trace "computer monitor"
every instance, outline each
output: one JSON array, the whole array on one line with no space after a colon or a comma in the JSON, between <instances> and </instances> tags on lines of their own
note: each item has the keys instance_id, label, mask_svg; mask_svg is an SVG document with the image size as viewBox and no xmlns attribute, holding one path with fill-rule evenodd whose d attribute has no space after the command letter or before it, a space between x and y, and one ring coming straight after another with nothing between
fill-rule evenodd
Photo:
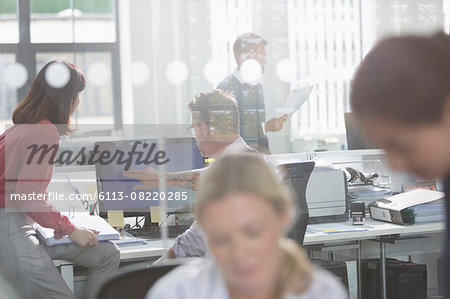
<instances>
[{"instance_id":1,"label":"computer monitor","mask_svg":"<svg viewBox=\"0 0 450 299\"><path fill-rule=\"evenodd\" d=\"M311 161L304 161L306 162L287 163L276 166L283 174L282 182L288 186L294 194L294 202L296 209L296 214L293 223L287 233L287 236L302 245L309 220L309 216L308 207L306 199L306 190L308 182L315 165L315 162Z\"/></svg>"},{"instance_id":2,"label":"computer monitor","mask_svg":"<svg viewBox=\"0 0 450 299\"><path fill-rule=\"evenodd\" d=\"M345 125L346 128L347 146L349 150L368 149L373 149L375 148L372 144L362 133L356 122L352 113L344 113Z\"/></svg>"},{"instance_id":3,"label":"computer monitor","mask_svg":"<svg viewBox=\"0 0 450 299\"><path fill-rule=\"evenodd\" d=\"M148 139L144 140L129 140L98 142L95 145L99 153L106 152L113 154L123 152L128 159L131 155L130 161L119 163L118 158L108 163L96 162L96 173L99 209L101 216L105 217L108 210L123 210L126 217L133 216L148 216L150 212L150 206L159 206L162 200L166 201L167 212L191 212L195 197L195 191L180 187L167 187L164 195L159 189L149 189L133 190L134 186L143 184L141 182L124 176L122 171L132 169L144 169L152 167L158 170L158 165L147 162L153 159L159 150L156 139ZM164 162L165 171L172 172L204 168L204 160L198 148L194 138L171 138L165 139L164 150L164 157L160 154L160 162ZM146 164L141 162L147 160Z\"/></svg>"}]
</instances>

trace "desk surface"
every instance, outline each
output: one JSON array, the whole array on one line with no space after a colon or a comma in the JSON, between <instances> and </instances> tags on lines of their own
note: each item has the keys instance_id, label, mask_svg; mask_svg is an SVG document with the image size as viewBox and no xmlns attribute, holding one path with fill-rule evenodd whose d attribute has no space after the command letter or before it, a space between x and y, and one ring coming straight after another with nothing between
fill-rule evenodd
<instances>
[{"instance_id":1,"label":"desk surface","mask_svg":"<svg viewBox=\"0 0 450 299\"><path fill-rule=\"evenodd\" d=\"M325 234L306 234L304 240L304 245L312 245L322 243L335 242L372 239L382 236L399 234L397 235L414 235L434 233L438 233L443 231L445 227L444 222L434 222L411 225L400 225L374 220L370 219L366 219L364 226L359 227L366 229L365 231L354 231ZM339 223L337 224L351 225L350 221ZM329 223L330 227L332 227L334 223ZM313 227L316 225L310 225L307 227ZM321 224L322 226L326 224ZM357 228L358 226L353 226Z\"/></svg>"},{"instance_id":2,"label":"desk surface","mask_svg":"<svg viewBox=\"0 0 450 299\"><path fill-rule=\"evenodd\" d=\"M121 261L126 261L136 259L143 259L147 258L158 257L164 254L167 250L173 243L175 239L169 239L165 242L162 240L150 240L146 242L146 244L120 246Z\"/></svg>"},{"instance_id":3,"label":"desk surface","mask_svg":"<svg viewBox=\"0 0 450 299\"><path fill-rule=\"evenodd\" d=\"M370 219L366 219L364 227L366 231L352 231L327 234L319 233L313 234L309 233L305 234L304 243L305 246L318 244L337 243L361 240L375 239L378 237L391 235L408 236L440 233L444 231L446 225L442 222L434 222L411 225L400 225L388 223ZM164 254L173 243L175 239L169 239L164 242L164 240L149 240L145 244L120 246L121 257L121 261L143 260L151 258L156 258ZM73 264L72 262L61 260L54 260L56 266ZM351 222L341 222L340 224L349 225ZM330 227L336 223L329 223ZM311 225L307 227L313 227L316 225Z\"/></svg>"},{"instance_id":4,"label":"desk surface","mask_svg":"<svg viewBox=\"0 0 450 299\"><path fill-rule=\"evenodd\" d=\"M411 225L398 225L370 219L366 219L364 227L366 231L352 231L326 234L322 233L306 233L304 240L304 245L310 245L330 243L349 242L349 241L375 239L382 236L392 235L409 236L439 233L445 230L445 224L440 222L434 222ZM173 244L174 239L170 239L165 242L162 240L155 240L149 241L145 244L135 245L128 245L120 247L121 255L121 260L125 260L142 259L156 257L163 255L168 248ZM90 178L95 184L95 171L88 169L84 172L75 173L80 176L85 180ZM72 169L55 168L55 172L60 172L64 173ZM350 221L337 224L351 225ZM332 228L334 223L329 223ZM307 227L313 227L316 225L311 225ZM80 191L83 191L80 185Z\"/></svg>"},{"instance_id":5,"label":"desk surface","mask_svg":"<svg viewBox=\"0 0 450 299\"><path fill-rule=\"evenodd\" d=\"M445 224L440 222L435 222L411 225L406 226L387 223L370 219L367 219L364 226L365 231L354 231L325 234L318 233L314 234L306 233L304 241L304 245L308 245L345 242L360 240L374 239L381 236L394 235L418 235L439 233L444 230ZM137 259L141 259L158 257L164 254L169 247L173 244L174 239L169 239L164 244L163 240L153 240L141 245L128 245L120 248L122 261ZM350 222L338 223L348 225ZM329 223L331 228L334 223ZM313 224L308 227L314 227Z\"/></svg>"}]
</instances>

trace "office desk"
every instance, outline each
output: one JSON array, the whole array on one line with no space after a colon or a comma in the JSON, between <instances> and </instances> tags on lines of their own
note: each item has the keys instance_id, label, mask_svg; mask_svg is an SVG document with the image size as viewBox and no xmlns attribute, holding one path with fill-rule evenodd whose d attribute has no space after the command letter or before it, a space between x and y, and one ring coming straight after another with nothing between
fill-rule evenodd
<instances>
[{"instance_id":1,"label":"office desk","mask_svg":"<svg viewBox=\"0 0 450 299\"><path fill-rule=\"evenodd\" d=\"M338 250L354 249L357 250L357 271L358 279L357 284L358 294L358 298L361 298L361 241L368 240L380 243L378 250L381 264L381 282L382 298L386 298L386 244L396 244L396 240L406 240L409 238L415 238L419 236L427 236L439 234L443 232L445 228L445 224L441 222L434 222L411 225L406 226L388 223L370 219L366 219L365 225L366 231L356 231L322 234L306 234L304 240L304 245L306 249L310 248L314 250L318 249L322 251L334 252ZM412 242L412 248L407 248L410 253L415 252L423 252L425 248ZM350 221L338 224L352 225ZM440 251L440 245L439 248L434 248L434 251ZM333 227L334 223L329 223L330 227ZM414 245L419 246L419 248L414 248ZM307 227L313 227L316 225L311 225ZM435 244L428 244L429 247Z\"/></svg>"},{"instance_id":2,"label":"office desk","mask_svg":"<svg viewBox=\"0 0 450 299\"><path fill-rule=\"evenodd\" d=\"M154 258L158 258L163 255L174 241L174 239L168 239L166 243L167 245L164 244L163 240L149 240L146 244L132 245L127 245L120 247L120 262L128 262L141 261L148 260ZM61 275L67 284L69 288L73 293L74 290L74 270L73 272L74 263L70 261L62 260L53 260L55 266L59 267Z\"/></svg>"},{"instance_id":3,"label":"office desk","mask_svg":"<svg viewBox=\"0 0 450 299\"><path fill-rule=\"evenodd\" d=\"M333 233L323 234L311 234L307 232L305 236L303 244L305 245L311 245L323 243L331 243L336 242L351 241L371 239L381 236L386 235L401 234L403 229L402 226L370 219L366 219L364 226L352 226L351 221L343 222L336 224L342 224L354 227L355 228L365 228L365 231L354 231ZM319 226L317 225L313 224L308 226L308 228ZM331 227L333 227L334 223L327 224ZM325 224L320 224L321 227Z\"/></svg>"},{"instance_id":4,"label":"office desk","mask_svg":"<svg viewBox=\"0 0 450 299\"><path fill-rule=\"evenodd\" d=\"M366 219L364 226L353 226L356 227L361 227L367 229L364 231L355 231L321 234L313 234L306 232L303 245L307 246L319 244L330 244L342 242L357 241L379 239L385 237L403 237L423 235L438 233L444 232L445 227L445 223L441 222L437 222L423 223L411 225L399 225L370 219ZM351 226L351 221L337 223L335 224L342 224ZM313 224L308 226L308 228L317 226ZM329 223L331 228L335 223Z\"/></svg>"},{"instance_id":5,"label":"office desk","mask_svg":"<svg viewBox=\"0 0 450 299\"><path fill-rule=\"evenodd\" d=\"M430 223L410 226L406 227L374 220L368 219L365 225L366 231L347 232L327 234L306 234L304 240L304 246L307 246L321 244L329 244L353 241L375 239L382 236L401 235L405 231L409 234L415 234L430 233L444 230L444 223ZM158 257L164 254L169 247L173 244L174 239L168 239L165 246L163 240L155 240L147 241L147 244L131 245L120 247L121 255L121 261L140 260L147 258ZM349 224L350 222L337 223L340 224ZM415 227L417 227L417 233L413 232ZM333 222L328 225L332 226Z\"/></svg>"},{"instance_id":6,"label":"office desk","mask_svg":"<svg viewBox=\"0 0 450 299\"><path fill-rule=\"evenodd\" d=\"M147 242L147 244L132 245L128 245L119 247L120 249L121 257L120 255L121 262L128 261L143 260L151 258L158 258L163 255L164 255L167 250L173 243L175 239L168 239L165 245L163 240L152 240Z\"/></svg>"},{"instance_id":7,"label":"office desk","mask_svg":"<svg viewBox=\"0 0 450 299\"><path fill-rule=\"evenodd\" d=\"M356 231L322 234L316 234L306 233L304 240L304 246L307 248L326 248L327 251L332 251L346 249L357 249L358 294L360 294L361 268L360 270L361 258L361 241L368 240L379 242L379 254L381 262L382 288L384 295L386 290L385 277L386 244L392 244L394 240L404 238L421 236L442 233L445 227L445 223L437 223L435 222L405 226L382 222L370 219L366 219L365 225L366 231ZM133 245L127 245L120 247L121 257L121 262L130 262L147 260L157 258L164 254L173 243L174 239L168 239L165 243L161 240L155 240L149 241L145 244ZM73 263L61 260L54 260L55 265L60 267L61 274L67 283L72 292L74 288L73 271ZM337 224L350 224L350 222L345 222ZM335 223L330 223L331 228ZM422 247L415 250L421 251ZM314 227L313 224L308 227Z\"/></svg>"}]
</instances>

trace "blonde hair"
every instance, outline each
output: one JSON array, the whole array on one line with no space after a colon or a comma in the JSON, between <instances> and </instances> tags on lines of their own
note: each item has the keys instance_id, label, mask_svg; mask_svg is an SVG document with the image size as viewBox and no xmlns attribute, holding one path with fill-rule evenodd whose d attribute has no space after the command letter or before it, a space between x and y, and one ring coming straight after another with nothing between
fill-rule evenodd
<instances>
[{"instance_id":1,"label":"blonde hair","mask_svg":"<svg viewBox=\"0 0 450 299\"><path fill-rule=\"evenodd\" d=\"M286 212L291 212L294 208L292 204L292 196L287 187L279 182L274 172L265 162L259 154L251 153L232 154L225 156L218 160L202 175L200 183L199 189L196 195L195 214L200 226L202 225L202 218L203 212L206 206L222 199L227 195L234 193L249 193L257 195L268 202L274 209L280 215ZM303 250L293 241L284 238L280 240L280 247L283 253L278 280L277 287L274 298L281 298L288 293L294 293L299 294L307 290L312 278L312 267Z\"/></svg>"}]
</instances>

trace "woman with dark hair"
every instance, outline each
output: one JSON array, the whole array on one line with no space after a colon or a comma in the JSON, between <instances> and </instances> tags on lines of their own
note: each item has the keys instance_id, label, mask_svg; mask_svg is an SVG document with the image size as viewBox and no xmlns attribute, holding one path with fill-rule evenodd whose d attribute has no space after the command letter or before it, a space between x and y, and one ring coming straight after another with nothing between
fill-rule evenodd
<instances>
[{"instance_id":1,"label":"woman with dark hair","mask_svg":"<svg viewBox=\"0 0 450 299\"><path fill-rule=\"evenodd\" d=\"M100 282L117 270L120 258L119 251L114 244L107 242L99 243L95 236L96 232L76 226L65 216L61 215L46 199L47 195L45 191L52 177L54 164L50 155L41 155L41 161L32 161L29 149L33 146L40 148L57 148L60 136L72 132L69 126L70 118L78 106L80 93L85 87L85 77L81 70L73 64L62 61L51 61L44 66L36 77L25 99L18 105L13 114L14 125L3 133L0 139L0 272L17 290L25 298L75 298L51 260L62 259L72 261L89 268L84 298L93 298ZM39 243L34 226L35 222L44 227L52 228L56 239L67 235L74 243L66 245L44 246ZM57 63L66 68L69 74L67 83L61 87L53 87L46 81L46 71ZM15 200L15 195L26 195L27 200Z\"/></svg>"},{"instance_id":2,"label":"woman with dark hair","mask_svg":"<svg viewBox=\"0 0 450 299\"><path fill-rule=\"evenodd\" d=\"M444 187L447 198L447 225L445 253L446 261L445 267L446 275L446 298L450 298L450 202L450 47L450 36L440 33L430 37L407 36L386 39L373 48L366 57L359 68L354 79L351 97L352 110L365 133L375 145L386 150L390 163L394 169L407 171L426 179L444 179Z\"/></svg>"},{"instance_id":3,"label":"woman with dark hair","mask_svg":"<svg viewBox=\"0 0 450 299\"><path fill-rule=\"evenodd\" d=\"M84 75L80 69L71 63L56 60L48 63L43 67L36 77L25 99L18 105L13 113L12 119L14 124L33 124L38 123L45 119L53 124L57 124L60 131L60 135L65 135L71 132L69 125L71 115L75 112L80 100L79 95L84 89L86 85L86 80ZM69 71L70 76L66 85L61 88L53 88L46 80L46 71L53 63L60 63L66 66Z\"/></svg>"}]
</instances>

